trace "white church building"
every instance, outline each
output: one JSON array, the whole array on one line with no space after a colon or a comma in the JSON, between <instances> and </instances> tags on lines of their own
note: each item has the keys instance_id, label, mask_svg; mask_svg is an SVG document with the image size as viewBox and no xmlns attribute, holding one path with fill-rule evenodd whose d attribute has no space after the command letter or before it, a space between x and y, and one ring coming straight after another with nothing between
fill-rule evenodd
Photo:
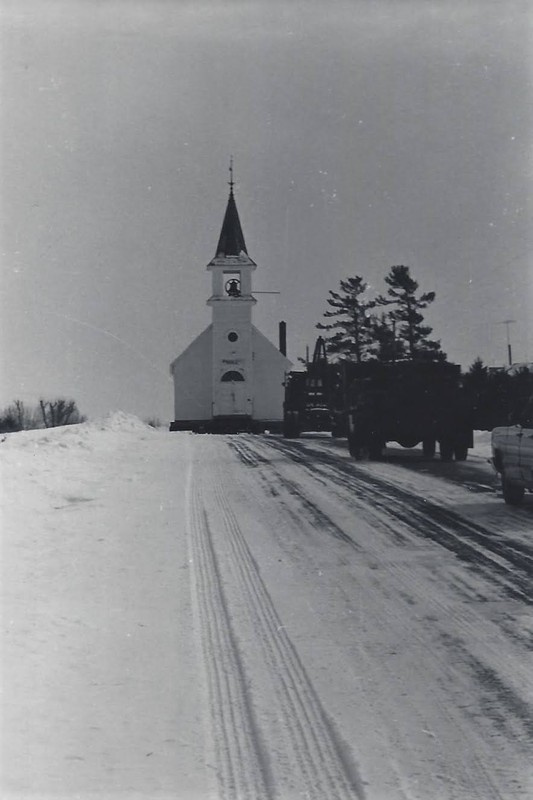
<instances>
[{"instance_id":1,"label":"white church building","mask_svg":"<svg viewBox=\"0 0 533 800\"><path fill-rule=\"evenodd\" d=\"M229 197L215 256L206 267L211 272L212 292L206 303L212 308L212 323L171 363L170 370L174 384L174 420L169 427L171 431L190 430L200 432L260 431L279 428L282 422L285 378L292 365L285 355L284 335L280 335L280 349L276 348L252 323L252 309L257 302L252 293L252 276L258 265L248 255L234 196L232 172Z\"/></svg>"}]
</instances>

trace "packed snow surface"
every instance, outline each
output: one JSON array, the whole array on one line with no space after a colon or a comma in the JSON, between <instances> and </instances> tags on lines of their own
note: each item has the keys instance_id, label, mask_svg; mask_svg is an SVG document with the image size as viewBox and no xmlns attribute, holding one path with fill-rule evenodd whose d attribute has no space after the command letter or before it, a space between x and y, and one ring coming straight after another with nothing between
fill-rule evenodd
<instances>
[{"instance_id":1,"label":"packed snow surface","mask_svg":"<svg viewBox=\"0 0 533 800\"><path fill-rule=\"evenodd\" d=\"M28 798L220 800L512 800L533 798L533 546L533 497L516 509L504 505L490 464L490 433L476 434L476 447L465 464L423 460L420 452L391 448L382 462L354 463L343 441L316 434L292 442L270 435L199 436L155 430L133 416L117 411L100 420L61 428L0 436L2 551L2 703L0 795L3 799Z\"/></svg>"}]
</instances>

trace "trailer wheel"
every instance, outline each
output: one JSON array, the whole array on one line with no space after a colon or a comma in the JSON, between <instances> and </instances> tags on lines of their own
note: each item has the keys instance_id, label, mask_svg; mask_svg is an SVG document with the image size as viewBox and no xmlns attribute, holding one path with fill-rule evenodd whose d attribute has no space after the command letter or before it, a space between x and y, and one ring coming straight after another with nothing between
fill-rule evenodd
<instances>
[{"instance_id":1,"label":"trailer wheel","mask_svg":"<svg viewBox=\"0 0 533 800\"><path fill-rule=\"evenodd\" d=\"M439 442L440 457L441 461L448 462L453 461L454 449L453 444L450 439L444 439Z\"/></svg>"},{"instance_id":2,"label":"trailer wheel","mask_svg":"<svg viewBox=\"0 0 533 800\"><path fill-rule=\"evenodd\" d=\"M353 456L356 461L362 461L368 459L369 452L367 448L361 446L357 446L352 453Z\"/></svg>"},{"instance_id":3,"label":"trailer wheel","mask_svg":"<svg viewBox=\"0 0 533 800\"><path fill-rule=\"evenodd\" d=\"M427 458L433 458L435 454L436 450L436 442L434 438L425 438L422 443L423 455Z\"/></svg>"},{"instance_id":4,"label":"trailer wheel","mask_svg":"<svg viewBox=\"0 0 533 800\"><path fill-rule=\"evenodd\" d=\"M459 444L454 447L454 455L456 461L463 461L467 460L468 454L468 445L463 444Z\"/></svg>"},{"instance_id":5,"label":"trailer wheel","mask_svg":"<svg viewBox=\"0 0 533 800\"><path fill-rule=\"evenodd\" d=\"M368 456L370 460L377 460L381 459L383 452L383 444L378 441L372 441L368 447Z\"/></svg>"},{"instance_id":6,"label":"trailer wheel","mask_svg":"<svg viewBox=\"0 0 533 800\"><path fill-rule=\"evenodd\" d=\"M364 447L356 440L354 436L350 434L348 437L348 446L350 455L356 460L359 461L364 460L368 455L368 449Z\"/></svg>"}]
</instances>

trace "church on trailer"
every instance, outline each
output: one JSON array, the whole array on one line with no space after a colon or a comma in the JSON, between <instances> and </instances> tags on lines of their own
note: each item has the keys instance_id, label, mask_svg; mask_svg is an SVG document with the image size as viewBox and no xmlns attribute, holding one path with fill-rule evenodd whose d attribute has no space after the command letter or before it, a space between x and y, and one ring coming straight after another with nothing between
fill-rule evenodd
<instances>
[{"instance_id":1,"label":"church on trailer","mask_svg":"<svg viewBox=\"0 0 533 800\"><path fill-rule=\"evenodd\" d=\"M286 357L284 322L280 324L280 349L276 348L252 323L252 309L257 302L252 293L252 275L257 266L248 254L235 201L232 168L230 167L230 193L215 256L206 267L211 274L212 291L207 303L212 308L212 322L171 364L170 369L174 384L174 419L169 428L173 431L190 430L200 432L260 431L279 428L282 422L285 377L293 364Z\"/></svg>"}]
</instances>

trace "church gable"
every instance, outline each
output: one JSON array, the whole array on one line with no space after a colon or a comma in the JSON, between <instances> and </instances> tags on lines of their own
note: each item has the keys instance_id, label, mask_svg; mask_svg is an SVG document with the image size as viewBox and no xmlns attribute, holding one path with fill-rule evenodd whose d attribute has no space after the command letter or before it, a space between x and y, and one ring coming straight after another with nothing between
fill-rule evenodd
<instances>
[{"instance_id":1,"label":"church gable","mask_svg":"<svg viewBox=\"0 0 533 800\"><path fill-rule=\"evenodd\" d=\"M292 362L277 349L256 327L252 326L254 358L254 382L253 397L254 417L272 421L281 421L283 417L284 386L286 375L292 367Z\"/></svg>"},{"instance_id":2,"label":"church gable","mask_svg":"<svg viewBox=\"0 0 533 800\"><path fill-rule=\"evenodd\" d=\"M212 329L212 324L211 324L194 339L182 353L176 357L170 366L170 372L173 376L175 369L180 369L180 363L184 363L186 361L192 356L197 355L199 350L203 349L205 346L205 341L208 337L211 341Z\"/></svg>"},{"instance_id":3,"label":"church gable","mask_svg":"<svg viewBox=\"0 0 533 800\"><path fill-rule=\"evenodd\" d=\"M174 411L176 420L199 420L210 419L212 414L212 355L213 351L212 332L212 325L209 325L173 362L170 369L174 382Z\"/></svg>"},{"instance_id":4,"label":"church gable","mask_svg":"<svg viewBox=\"0 0 533 800\"><path fill-rule=\"evenodd\" d=\"M284 355L280 351L264 334L252 325L255 358L267 359L272 366L285 371L289 371L292 367L292 362Z\"/></svg>"}]
</instances>

